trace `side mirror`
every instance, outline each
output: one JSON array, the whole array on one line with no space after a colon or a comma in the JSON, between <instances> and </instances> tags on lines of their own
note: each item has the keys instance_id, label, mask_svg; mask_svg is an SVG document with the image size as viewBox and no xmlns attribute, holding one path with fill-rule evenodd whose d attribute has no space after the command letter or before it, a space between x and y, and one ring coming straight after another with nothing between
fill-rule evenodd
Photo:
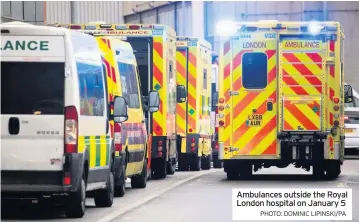
<instances>
[{"instance_id":1,"label":"side mirror","mask_svg":"<svg viewBox=\"0 0 359 222\"><path fill-rule=\"evenodd\" d=\"M128 109L126 100L121 96L119 96L115 98L114 103L114 112L113 116L114 122L119 123L121 123L127 121L128 117Z\"/></svg>"},{"instance_id":2,"label":"side mirror","mask_svg":"<svg viewBox=\"0 0 359 222\"><path fill-rule=\"evenodd\" d=\"M185 86L181 85L177 85L177 103L181 103L186 102L187 97L186 94L186 90Z\"/></svg>"},{"instance_id":3,"label":"side mirror","mask_svg":"<svg viewBox=\"0 0 359 222\"><path fill-rule=\"evenodd\" d=\"M150 113L157 112L159 109L160 102L159 95L157 91L151 91L149 92L148 101L148 110Z\"/></svg>"},{"instance_id":4,"label":"side mirror","mask_svg":"<svg viewBox=\"0 0 359 222\"><path fill-rule=\"evenodd\" d=\"M353 100L353 90L351 86L349 85L344 85L344 102L347 103L351 103Z\"/></svg>"},{"instance_id":5,"label":"side mirror","mask_svg":"<svg viewBox=\"0 0 359 222\"><path fill-rule=\"evenodd\" d=\"M218 92L214 92L216 93L213 93L212 103L212 107L216 107L218 103L219 97L219 96Z\"/></svg>"}]
</instances>

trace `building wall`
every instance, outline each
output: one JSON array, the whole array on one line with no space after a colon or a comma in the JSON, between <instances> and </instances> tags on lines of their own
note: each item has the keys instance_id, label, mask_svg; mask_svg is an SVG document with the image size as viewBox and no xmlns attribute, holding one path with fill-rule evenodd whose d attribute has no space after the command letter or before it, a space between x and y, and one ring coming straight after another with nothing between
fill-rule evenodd
<instances>
[{"instance_id":1,"label":"building wall","mask_svg":"<svg viewBox=\"0 0 359 222\"><path fill-rule=\"evenodd\" d=\"M77 1L73 2L57 1L47 1L46 4L46 24L59 23L85 23L95 21L103 21L107 23L123 23L123 18L122 14L123 8L123 2L119 1Z\"/></svg>"},{"instance_id":2,"label":"building wall","mask_svg":"<svg viewBox=\"0 0 359 222\"><path fill-rule=\"evenodd\" d=\"M26 21L33 24L37 25L41 25L44 23L44 19L45 11L44 2L36 1L25 1L27 2L21 1L2 1L1 4L1 22L20 21Z\"/></svg>"}]
</instances>

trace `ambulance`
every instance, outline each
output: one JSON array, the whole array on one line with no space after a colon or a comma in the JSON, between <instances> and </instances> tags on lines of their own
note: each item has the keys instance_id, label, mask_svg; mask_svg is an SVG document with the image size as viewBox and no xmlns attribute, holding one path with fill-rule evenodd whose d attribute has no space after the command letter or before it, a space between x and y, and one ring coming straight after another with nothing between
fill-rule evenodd
<instances>
[{"instance_id":1,"label":"ambulance","mask_svg":"<svg viewBox=\"0 0 359 222\"><path fill-rule=\"evenodd\" d=\"M66 216L74 218L82 218L85 212L87 191L93 193L96 207L111 207L113 203L114 189L114 172L113 168L116 162L110 129L110 119L119 124L127 119L128 113L125 99L120 96L115 99L113 105L115 111L111 114L109 110L106 76L101 59L101 52L94 37L66 29L33 25L19 22L1 23L1 148L1 181L2 203L10 199L38 202L49 200L53 203L59 203L64 206Z\"/></svg>"},{"instance_id":2,"label":"ambulance","mask_svg":"<svg viewBox=\"0 0 359 222\"><path fill-rule=\"evenodd\" d=\"M344 35L339 22L294 22L260 21L258 22L247 22L219 24L218 30L221 35L219 93L219 111L217 120L219 125L219 156L224 162L224 170L227 174L228 179L234 179L239 175L245 177L252 175L253 171L274 166L285 169L290 164L308 171L312 168L314 177L336 178L340 175L344 157L344 103L349 100L344 96L343 43Z\"/></svg>"},{"instance_id":3,"label":"ambulance","mask_svg":"<svg viewBox=\"0 0 359 222\"><path fill-rule=\"evenodd\" d=\"M218 113L218 81L219 67L218 56L214 54L212 54L212 73L211 94L212 99L211 114L211 129L215 129L213 131L211 147L212 147L212 157L213 167L216 168L221 168L223 167L223 163L218 157L218 151L219 147L218 142L218 128L219 130L218 124L216 120L216 117Z\"/></svg>"},{"instance_id":4,"label":"ambulance","mask_svg":"<svg viewBox=\"0 0 359 222\"><path fill-rule=\"evenodd\" d=\"M159 99L158 92L153 91L149 92L149 107L144 107L140 85L139 76L136 59L131 45L126 41L126 37L118 36L112 36L107 30L102 27L102 24L92 23L87 24L57 24L58 27L65 27L69 29L95 36L97 42L102 54L102 60L107 76L108 96L110 104L118 96L124 97L128 106L128 119L120 124L111 121L111 132L114 136L115 158L119 160L115 167L115 192L116 196L124 196L125 192L126 179L131 177L131 188L145 188L150 173L148 159L151 151L147 144L148 140L148 136L145 121L145 112L152 113L158 111L159 105Z\"/></svg>"},{"instance_id":5,"label":"ambulance","mask_svg":"<svg viewBox=\"0 0 359 222\"><path fill-rule=\"evenodd\" d=\"M205 170L209 170L211 165L211 160L213 127L211 125L210 113L211 111L211 95L212 91L211 87L212 83L212 57L211 59L212 47L207 41L202 41L197 38L187 37L177 37L176 45L177 47L176 57L177 63L177 85L185 86L187 90L187 99L186 103L179 103L176 108L177 112L176 119L178 143L178 166L179 170L184 171L189 169L193 171Z\"/></svg>"},{"instance_id":6,"label":"ambulance","mask_svg":"<svg viewBox=\"0 0 359 222\"><path fill-rule=\"evenodd\" d=\"M140 25L142 24L113 24L111 25L103 25L102 27L107 28L111 35L120 36L125 36L132 47L137 61L141 85L141 90L144 96L148 97L148 92L156 90L159 94L159 101L160 103L158 112L153 113L145 112L146 122L149 135L149 143L152 148L151 157L151 162L152 178L157 179L165 178L167 175L171 175L175 173L177 161L176 138L176 102L184 102L184 86L176 86L176 62L175 57L176 49L175 44L176 38L176 34L174 30L164 25L152 24Z\"/></svg>"}]
</instances>

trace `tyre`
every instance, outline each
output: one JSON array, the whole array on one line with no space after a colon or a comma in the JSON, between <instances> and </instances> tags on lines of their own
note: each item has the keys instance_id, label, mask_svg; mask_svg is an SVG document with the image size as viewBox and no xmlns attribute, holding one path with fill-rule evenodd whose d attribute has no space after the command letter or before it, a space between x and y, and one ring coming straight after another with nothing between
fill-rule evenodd
<instances>
[{"instance_id":1,"label":"tyre","mask_svg":"<svg viewBox=\"0 0 359 222\"><path fill-rule=\"evenodd\" d=\"M202 158L201 162L201 166L202 170L210 170L211 166L211 160L210 156L208 156L203 158Z\"/></svg>"},{"instance_id":2,"label":"tyre","mask_svg":"<svg viewBox=\"0 0 359 222\"><path fill-rule=\"evenodd\" d=\"M227 175L227 179L230 180L237 180L239 177L239 173L236 171L232 170L228 170L226 173Z\"/></svg>"},{"instance_id":3,"label":"tyre","mask_svg":"<svg viewBox=\"0 0 359 222\"><path fill-rule=\"evenodd\" d=\"M94 194L94 200L96 207L111 207L113 203L114 193L114 177L113 172L110 172L106 183L106 188L102 190L96 191Z\"/></svg>"},{"instance_id":4,"label":"tyre","mask_svg":"<svg viewBox=\"0 0 359 222\"><path fill-rule=\"evenodd\" d=\"M326 167L326 178L330 180L337 179L341 172L341 167L340 162L335 162L333 163L328 163Z\"/></svg>"},{"instance_id":5,"label":"tyre","mask_svg":"<svg viewBox=\"0 0 359 222\"><path fill-rule=\"evenodd\" d=\"M68 218L82 218L85 212L86 204L86 187L85 176L83 175L79 184L76 192L70 194L70 196L69 196L66 204L65 213Z\"/></svg>"},{"instance_id":6,"label":"tyre","mask_svg":"<svg viewBox=\"0 0 359 222\"><path fill-rule=\"evenodd\" d=\"M144 159L143 168L141 174L137 176L131 178L131 187L137 189L142 189L146 187L147 185L147 162L146 158Z\"/></svg>"},{"instance_id":7,"label":"tyre","mask_svg":"<svg viewBox=\"0 0 359 222\"><path fill-rule=\"evenodd\" d=\"M241 165L240 168L240 177L244 179L250 178L253 174L253 165L251 164L243 164L245 165Z\"/></svg>"},{"instance_id":8,"label":"tyre","mask_svg":"<svg viewBox=\"0 0 359 222\"><path fill-rule=\"evenodd\" d=\"M213 159L213 167L216 168L222 168L223 166L223 162L222 161L218 159L218 156L214 156Z\"/></svg>"},{"instance_id":9,"label":"tyre","mask_svg":"<svg viewBox=\"0 0 359 222\"><path fill-rule=\"evenodd\" d=\"M167 161L167 174L170 175L174 175L176 170L176 164L173 162L175 162L173 158L172 161L171 159L168 163Z\"/></svg>"},{"instance_id":10,"label":"tyre","mask_svg":"<svg viewBox=\"0 0 359 222\"><path fill-rule=\"evenodd\" d=\"M123 166L122 173L120 179L122 181L122 185L116 186L115 189L115 196L118 197L123 197L125 195L126 189L126 171L125 166Z\"/></svg>"},{"instance_id":11,"label":"tyre","mask_svg":"<svg viewBox=\"0 0 359 222\"><path fill-rule=\"evenodd\" d=\"M325 175L325 170L323 166L321 165L317 165L313 166L313 175L314 179L323 179L323 178Z\"/></svg>"},{"instance_id":12,"label":"tyre","mask_svg":"<svg viewBox=\"0 0 359 222\"><path fill-rule=\"evenodd\" d=\"M201 169L201 159L203 158L199 157L196 157L194 162L190 165L190 170L193 171L200 171Z\"/></svg>"},{"instance_id":13,"label":"tyre","mask_svg":"<svg viewBox=\"0 0 359 222\"><path fill-rule=\"evenodd\" d=\"M154 166L153 164L153 175L154 179L162 179L166 178L167 174L167 162L166 160L158 159L155 162Z\"/></svg>"}]
</instances>

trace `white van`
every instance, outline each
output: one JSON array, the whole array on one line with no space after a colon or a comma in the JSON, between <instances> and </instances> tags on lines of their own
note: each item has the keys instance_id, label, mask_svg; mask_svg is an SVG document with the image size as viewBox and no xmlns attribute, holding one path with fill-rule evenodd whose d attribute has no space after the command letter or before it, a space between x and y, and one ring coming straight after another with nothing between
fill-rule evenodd
<instances>
[{"instance_id":1,"label":"white van","mask_svg":"<svg viewBox=\"0 0 359 222\"><path fill-rule=\"evenodd\" d=\"M115 111L112 117L107 102L107 83L101 57L101 53L94 37L89 35L61 28L38 26L16 22L1 24L1 183L2 199L27 197L39 199L55 197L63 203L68 217L83 217L85 210L86 191L93 191L96 206L103 207L111 207L113 202L114 182L112 169L113 157L113 140L110 134L109 125L109 120L114 119L116 123L127 120L127 107L122 97L115 98Z\"/></svg>"}]
</instances>

